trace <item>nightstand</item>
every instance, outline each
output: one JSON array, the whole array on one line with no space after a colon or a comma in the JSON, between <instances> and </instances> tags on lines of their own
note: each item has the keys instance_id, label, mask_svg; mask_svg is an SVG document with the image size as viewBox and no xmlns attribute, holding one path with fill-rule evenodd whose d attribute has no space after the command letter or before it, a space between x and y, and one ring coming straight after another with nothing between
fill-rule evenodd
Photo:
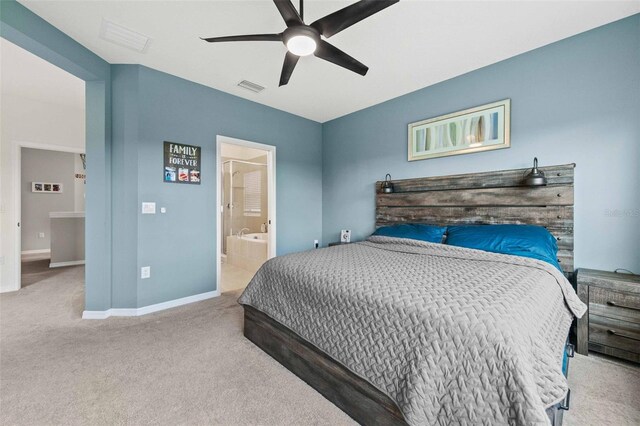
<instances>
[{"instance_id":1,"label":"nightstand","mask_svg":"<svg viewBox=\"0 0 640 426\"><path fill-rule=\"evenodd\" d=\"M579 269L577 273L577 288L578 296L588 306L588 310L582 318L578 320L577 331L577 353L587 355L589 350L602 353L635 362L640 363L640 275L627 274L585 269Z\"/></svg>"}]
</instances>

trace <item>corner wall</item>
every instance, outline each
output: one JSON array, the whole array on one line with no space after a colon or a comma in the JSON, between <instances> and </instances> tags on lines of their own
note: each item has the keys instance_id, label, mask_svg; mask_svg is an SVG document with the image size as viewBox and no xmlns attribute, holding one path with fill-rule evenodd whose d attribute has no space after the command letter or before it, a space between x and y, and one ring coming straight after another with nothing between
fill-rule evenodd
<instances>
[{"instance_id":1,"label":"corner wall","mask_svg":"<svg viewBox=\"0 0 640 426\"><path fill-rule=\"evenodd\" d=\"M141 307L216 290L216 190L216 135L222 135L276 146L277 228L277 253L281 254L313 248L313 240L321 238L322 214L322 128L321 124L138 65L113 65L112 69L113 81L113 165L114 199L113 204L114 232L114 307L123 308ZM202 147L201 185L180 185L163 182L163 141L183 143ZM140 211L143 200L157 203L155 215L142 215ZM141 266L151 266L151 279L139 279ZM166 207L166 214L160 214L160 207Z\"/></svg>"},{"instance_id":2,"label":"corner wall","mask_svg":"<svg viewBox=\"0 0 640 426\"><path fill-rule=\"evenodd\" d=\"M576 163L575 206L575 251L576 267L640 270L640 118L640 14L630 17L535 50L323 124L323 239L325 243L338 240L340 229L351 228L353 240L363 239L374 231L375 213L374 183L390 173L394 179L455 174L525 167L530 167L534 156L539 158L541 165ZM511 148L493 151L411 162L407 162L407 127L409 123L484 104L507 98L511 98Z\"/></svg>"},{"instance_id":3,"label":"corner wall","mask_svg":"<svg viewBox=\"0 0 640 426\"><path fill-rule=\"evenodd\" d=\"M215 216L215 137L221 135L275 145L277 149L278 254L312 248L314 239L321 239L322 213L322 126L317 123L165 74L138 66L114 66L113 109L110 65L35 14L13 0L3 0L0 4L0 36L86 81L86 143L87 157L85 311L105 312L110 309L144 306L215 290ZM203 146L202 185L178 188L162 182L162 143L166 139ZM15 290L18 279L12 258L12 267L0 266L0 286L2 291ZM167 214L141 217L139 209L141 201L154 201L167 208ZM15 233L17 218L2 214L2 246ZM142 281L139 277L139 266L152 266L152 279ZM118 141L111 147L112 128ZM7 256L11 250L3 250L0 256ZM112 126L111 114L117 115Z\"/></svg>"}]
</instances>

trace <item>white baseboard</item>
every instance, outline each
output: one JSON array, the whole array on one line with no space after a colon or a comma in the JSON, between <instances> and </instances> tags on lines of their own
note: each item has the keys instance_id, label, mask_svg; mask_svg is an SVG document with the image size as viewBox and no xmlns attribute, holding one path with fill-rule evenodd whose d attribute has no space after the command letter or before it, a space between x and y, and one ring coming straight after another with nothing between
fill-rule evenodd
<instances>
[{"instance_id":1,"label":"white baseboard","mask_svg":"<svg viewBox=\"0 0 640 426\"><path fill-rule=\"evenodd\" d=\"M35 250L27 250L21 251L21 255L43 254L50 254L50 249L37 249Z\"/></svg>"},{"instance_id":2,"label":"white baseboard","mask_svg":"<svg viewBox=\"0 0 640 426\"><path fill-rule=\"evenodd\" d=\"M111 316L110 310L100 311L90 311L84 310L82 316L83 319L105 319Z\"/></svg>"},{"instance_id":3,"label":"white baseboard","mask_svg":"<svg viewBox=\"0 0 640 426\"><path fill-rule=\"evenodd\" d=\"M53 262L49 264L49 268L53 268L70 266L83 265L85 264L85 260L78 260L80 261L75 261L57 262Z\"/></svg>"},{"instance_id":4,"label":"white baseboard","mask_svg":"<svg viewBox=\"0 0 640 426\"><path fill-rule=\"evenodd\" d=\"M219 290L212 291L159 303L138 308L113 308L103 311L84 311L82 317L84 319L105 319L111 316L118 316L122 317L133 316L140 316L159 311L192 303L216 297L220 295Z\"/></svg>"}]
</instances>

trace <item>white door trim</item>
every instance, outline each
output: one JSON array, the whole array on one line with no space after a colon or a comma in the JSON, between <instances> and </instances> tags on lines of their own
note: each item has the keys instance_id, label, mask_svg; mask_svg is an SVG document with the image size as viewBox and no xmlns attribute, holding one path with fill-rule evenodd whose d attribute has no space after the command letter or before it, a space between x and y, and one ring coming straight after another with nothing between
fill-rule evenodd
<instances>
[{"instance_id":1,"label":"white door trim","mask_svg":"<svg viewBox=\"0 0 640 426\"><path fill-rule=\"evenodd\" d=\"M221 210L222 200L223 183L221 178L222 164L221 147L222 143L263 150L267 152L267 179L268 211L268 259L275 257L277 252L276 248L277 234L276 227L277 223L276 216L276 148L275 146L233 138L221 135L217 135L216 140L216 207L217 211L216 218L216 291L220 295L221 275L221 262L222 246L221 242L222 228L222 217L223 211Z\"/></svg>"},{"instance_id":2,"label":"white door trim","mask_svg":"<svg viewBox=\"0 0 640 426\"><path fill-rule=\"evenodd\" d=\"M22 165L21 160L22 148L28 148L52 151L84 154L86 149L59 145L38 143L22 141L13 141L12 148L15 161L14 165L14 213L20 225L15 224L14 243L14 249L15 259L14 267L16 280L15 285L5 291L18 291L21 287L21 231L22 227L21 208Z\"/></svg>"}]
</instances>

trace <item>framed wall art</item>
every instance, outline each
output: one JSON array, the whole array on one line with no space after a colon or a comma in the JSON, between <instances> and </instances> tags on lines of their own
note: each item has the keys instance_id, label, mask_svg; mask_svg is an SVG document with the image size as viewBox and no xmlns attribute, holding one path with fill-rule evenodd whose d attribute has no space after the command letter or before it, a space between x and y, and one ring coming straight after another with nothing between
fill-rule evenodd
<instances>
[{"instance_id":1,"label":"framed wall art","mask_svg":"<svg viewBox=\"0 0 640 426\"><path fill-rule=\"evenodd\" d=\"M408 160L412 161L498 149L510 148L510 99L504 100L417 122L408 125Z\"/></svg>"},{"instance_id":2,"label":"framed wall art","mask_svg":"<svg viewBox=\"0 0 640 426\"><path fill-rule=\"evenodd\" d=\"M188 184L200 184L201 151L201 147L164 141L164 182Z\"/></svg>"},{"instance_id":3,"label":"framed wall art","mask_svg":"<svg viewBox=\"0 0 640 426\"><path fill-rule=\"evenodd\" d=\"M31 186L32 192L39 193L63 193L63 185L60 183L33 182L32 182Z\"/></svg>"}]
</instances>

